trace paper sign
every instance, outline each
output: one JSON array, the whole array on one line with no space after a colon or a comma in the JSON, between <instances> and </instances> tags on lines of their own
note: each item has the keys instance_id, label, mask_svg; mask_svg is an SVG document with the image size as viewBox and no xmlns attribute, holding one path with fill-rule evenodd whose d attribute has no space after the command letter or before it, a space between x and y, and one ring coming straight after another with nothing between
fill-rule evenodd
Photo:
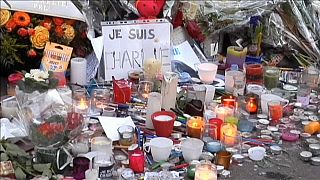
<instances>
[{"instance_id":1,"label":"paper sign","mask_svg":"<svg viewBox=\"0 0 320 180\"><path fill-rule=\"evenodd\" d=\"M151 58L154 58L162 62L162 72L171 71L170 45L171 41L170 33L171 29L171 25L166 19L160 19L156 20L145 20L123 21L106 22L102 23L102 32L104 39L104 69L105 75L104 79L108 81L111 80L113 75L115 79L128 78L128 71L135 69L140 70L142 69L145 61Z\"/></svg>"},{"instance_id":2,"label":"paper sign","mask_svg":"<svg viewBox=\"0 0 320 180\"><path fill-rule=\"evenodd\" d=\"M173 60L178 60L184 63L190 67L191 68L195 70L195 64L199 64L200 62L199 58L197 56L188 42L189 41L186 41L176 46L173 46L172 52L173 54Z\"/></svg>"},{"instance_id":3,"label":"paper sign","mask_svg":"<svg viewBox=\"0 0 320 180\"><path fill-rule=\"evenodd\" d=\"M120 126L125 125L129 125L135 128L135 125L130 116L129 116L125 118L109 117L103 116L99 116L98 118L104 130L104 131L108 138L109 138L113 141L118 141L120 138L117 130Z\"/></svg>"},{"instance_id":4,"label":"paper sign","mask_svg":"<svg viewBox=\"0 0 320 180\"><path fill-rule=\"evenodd\" d=\"M79 20L85 22L85 18L75 5L73 4L71 0L60 0L62 1L56 0L38 0L34 1L30 0L7 0L8 4L6 3L2 0L0 0L0 5L1 9L5 9L19 11L27 12L37 14L41 14L49 16L61 17L63 18ZM7 5L10 4L11 8Z\"/></svg>"}]
</instances>

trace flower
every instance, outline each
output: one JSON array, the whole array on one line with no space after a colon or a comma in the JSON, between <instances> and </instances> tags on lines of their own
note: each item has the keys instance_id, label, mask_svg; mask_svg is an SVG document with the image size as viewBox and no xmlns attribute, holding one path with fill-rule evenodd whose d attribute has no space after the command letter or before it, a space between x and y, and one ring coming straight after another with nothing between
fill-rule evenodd
<instances>
[{"instance_id":1,"label":"flower","mask_svg":"<svg viewBox=\"0 0 320 180\"><path fill-rule=\"evenodd\" d=\"M64 23L64 22L63 18L55 17L52 18L55 25L60 26Z\"/></svg>"},{"instance_id":2,"label":"flower","mask_svg":"<svg viewBox=\"0 0 320 180\"><path fill-rule=\"evenodd\" d=\"M43 49L45 46L46 42L50 41L49 40L49 33L48 29L42 26L38 26L33 30L35 30L35 34L31 36L30 35L30 40L34 47L38 49Z\"/></svg>"},{"instance_id":3,"label":"flower","mask_svg":"<svg viewBox=\"0 0 320 180\"><path fill-rule=\"evenodd\" d=\"M24 28L19 28L17 32L19 36L24 37L28 35L28 30Z\"/></svg>"},{"instance_id":4,"label":"flower","mask_svg":"<svg viewBox=\"0 0 320 180\"><path fill-rule=\"evenodd\" d=\"M33 58L37 56L37 52L33 49L31 49L27 51L27 56L31 58Z\"/></svg>"},{"instance_id":5,"label":"flower","mask_svg":"<svg viewBox=\"0 0 320 180\"><path fill-rule=\"evenodd\" d=\"M40 69L32 69L31 68L30 73L26 73L25 76L25 78L30 78L35 80L39 82L40 81L44 82L45 81L49 78L49 73L45 71L41 71Z\"/></svg>"},{"instance_id":6,"label":"flower","mask_svg":"<svg viewBox=\"0 0 320 180\"><path fill-rule=\"evenodd\" d=\"M9 75L8 78L8 82L12 84L18 84L16 83L24 78L24 77L22 73L20 72L16 73L14 73Z\"/></svg>"},{"instance_id":7,"label":"flower","mask_svg":"<svg viewBox=\"0 0 320 180\"><path fill-rule=\"evenodd\" d=\"M62 27L60 26L56 26L55 31L57 36L59 37L63 37L64 33L64 31Z\"/></svg>"},{"instance_id":8,"label":"flower","mask_svg":"<svg viewBox=\"0 0 320 180\"><path fill-rule=\"evenodd\" d=\"M28 28L28 32L29 36L31 36L35 34L35 30L31 28Z\"/></svg>"},{"instance_id":9,"label":"flower","mask_svg":"<svg viewBox=\"0 0 320 180\"><path fill-rule=\"evenodd\" d=\"M67 39L68 42L70 42L74 39L75 35L75 31L73 27L72 26L67 24L63 24L62 27L64 30L64 35L63 37Z\"/></svg>"},{"instance_id":10,"label":"flower","mask_svg":"<svg viewBox=\"0 0 320 180\"><path fill-rule=\"evenodd\" d=\"M31 19L28 13L22 12L18 12L18 11L13 14L13 19L16 24L20 26L25 27L29 25L31 21Z\"/></svg>"},{"instance_id":11,"label":"flower","mask_svg":"<svg viewBox=\"0 0 320 180\"><path fill-rule=\"evenodd\" d=\"M48 17L44 17L46 18L43 20L44 21L39 24L43 26L46 28L50 31L52 26L52 19Z\"/></svg>"},{"instance_id":12,"label":"flower","mask_svg":"<svg viewBox=\"0 0 320 180\"><path fill-rule=\"evenodd\" d=\"M2 26L6 24L9 20L11 16L11 14L9 10L4 9L0 9L0 26Z\"/></svg>"},{"instance_id":13,"label":"flower","mask_svg":"<svg viewBox=\"0 0 320 180\"><path fill-rule=\"evenodd\" d=\"M17 26L17 25L12 18L6 23L5 28L6 28L8 32L12 32Z\"/></svg>"}]
</instances>

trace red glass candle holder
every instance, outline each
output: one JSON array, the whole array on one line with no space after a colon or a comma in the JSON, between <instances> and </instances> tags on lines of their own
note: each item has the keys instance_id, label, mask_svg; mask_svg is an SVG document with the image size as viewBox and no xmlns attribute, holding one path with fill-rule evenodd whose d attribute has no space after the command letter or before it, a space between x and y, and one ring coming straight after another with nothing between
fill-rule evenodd
<instances>
[{"instance_id":1,"label":"red glass candle holder","mask_svg":"<svg viewBox=\"0 0 320 180\"><path fill-rule=\"evenodd\" d=\"M222 120L218 118L211 118L213 119L209 119L209 124L212 124L216 126L217 128L217 139L220 140L221 128L222 123L223 125L223 120Z\"/></svg>"},{"instance_id":2,"label":"red glass candle holder","mask_svg":"<svg viewBox=\"0 0 320 180\"><path fill-rule=\"evenodd\" d=\"M250 97L248 97L246 103L246 108L247 112L249 112L251 114L256 114L258 110L258 105L257 98L252 96Z\"/></svg>"},{"instance_id":3,"label":"red glass candle holder","mask_svg":"<svg viewBox=\"0 0 320 180\"><path fill-rule=\"evenodd\" d=\"M144 154L143 151L139 150L135 150L132 154L129 155L129 165L132 170L136 173L142 173L144 172L145 160Z\"/></svg>"},{"instance_id":4,"label":"red glass candle holder","mask_svg":"<svg viewBox=\"0 0 320 180\"><path fill-rule=\"evenodd\" d=\"M277 124L281 121L280 120L283 116L283 106L280 101L269 101L268 104L269 113L269 117L272 122L272 124Z\"/></svg>"},{"instance_id":5,"label":"red glass candle holder","mask_svg":"<svg viewBox=\"0 0 320 180\"><path fill-rule=\"evenodd\" d=\"M263 83L263 68L262 64L254 63L247 63L243 66L245 66L246 76L246 82L247 84L251 83L254 84L258 84L262 85Z\"/></svg>"},{"instance_id":6,"label":"red glass candle holder","mask_svg":"<svg viewBox=\"0 0 320 180\"><path fill-rule=\"evenodd\" d=\"M224 106L231 107L235 107L236 105L236 101L235 96L231 95L225 95L221 97L221 101Z\"/></svg>"}]
</instances>

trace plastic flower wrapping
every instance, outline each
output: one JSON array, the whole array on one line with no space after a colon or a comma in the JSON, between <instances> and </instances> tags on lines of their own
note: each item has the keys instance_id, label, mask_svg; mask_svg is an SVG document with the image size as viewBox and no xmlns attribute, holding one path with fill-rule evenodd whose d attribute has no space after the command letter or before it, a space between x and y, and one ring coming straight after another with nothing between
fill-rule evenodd
<instances>
[{"instance_id":1,"label":"plastic flower wrapping","mask_svg":"<svg viewBox=\"0 0 320 180\"><path fill-rule=\"evenodd\" d=\"M46 72L36 69L34 69L29 72L24 74L24 79L19 82L16 88L16 96L18 103L18 115L23 128L33 144L39 147L59 147L78 135L82 131L84 119L82 115L83 114L73 113L70 104L66 103L59 93L59 92L56 88L59 80L52 78L52 72Z\"/></svg>"}]
</instances>

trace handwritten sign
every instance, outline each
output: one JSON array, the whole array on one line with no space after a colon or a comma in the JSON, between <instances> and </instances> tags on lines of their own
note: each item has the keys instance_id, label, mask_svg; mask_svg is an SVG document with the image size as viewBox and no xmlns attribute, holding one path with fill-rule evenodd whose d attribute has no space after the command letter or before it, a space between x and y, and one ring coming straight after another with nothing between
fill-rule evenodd
<instances>
[{"instance_id":1,"label":"handwritten sign","mask_svg":"<svg viewBox=\"0 0 320 180\"><path fill-rule=\"evenodd\" d=\"M170 35L171 25L167 20L161 19L159 20L142 20L126 21L106 22L102 23L102 32L104 39L104 75L105 75L104 79L108 81L112 79L113 75L116 79L127 78L129 70L135 69L140 70L142 69L145 61L152 58L159 60L162 64L162 72L171 71Z\"/></svg>"},{"instance_id":2,"label":"handwritten sign","mask_svg":"<svg viewBox=\"0 0 320 180\"><path fill-rule=\"evenodd\" d=\"M7 0L8 4L12 7L11 8L2 0L0 0L0 5L1 9L5 9L18 11L22 11L36 14L40 14L65 18L78 20L83 21L85 21L85 19L81 12L78 9L70 0L33 0L35 1L29 0Z\"/></svg>"}]
</instances>

